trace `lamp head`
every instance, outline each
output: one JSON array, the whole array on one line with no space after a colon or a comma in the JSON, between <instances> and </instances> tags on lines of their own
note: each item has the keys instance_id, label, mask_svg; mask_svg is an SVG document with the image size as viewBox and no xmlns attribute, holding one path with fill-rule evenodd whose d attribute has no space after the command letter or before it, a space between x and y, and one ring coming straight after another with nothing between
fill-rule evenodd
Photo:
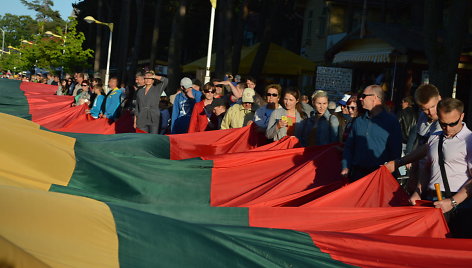
<instances>
[{"instance_id":1,"label":"lamp head","mask_svg":"<svg viewBox=\"0 0 472 268\"><path fill-rule=\"evenodd\" d=\"M91 16L87 16L83 19L88 23L94 23L97 21Z\"/></svg>"}]
</instances>

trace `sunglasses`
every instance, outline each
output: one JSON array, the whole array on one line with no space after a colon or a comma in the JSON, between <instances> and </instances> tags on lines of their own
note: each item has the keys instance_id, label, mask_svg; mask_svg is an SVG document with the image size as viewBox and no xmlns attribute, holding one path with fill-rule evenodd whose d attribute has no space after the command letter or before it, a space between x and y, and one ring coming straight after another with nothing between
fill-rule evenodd
<instances>
[{"instance_id":1,"label":"sunglasses","mask_svg":"<svg viewBox=\"0 0 472 268\"><path fill-rule=\"evenodd\" d=\"M456 121L451 123L445 123L438 121L441 127L445 128L446 126L451 127L455 127L459 122L461 118L459 117L460 118Z\"/></svg>"},{"instance_id":2,"label":"sunglasses","mask_svg":"<svg viewBox=\"0 0 472 268\"><path fill-rule=\"evenodd\" d=\"M272 96L273 97L278 97L278 94L276 93L266 93L267 98L268 97Z\"/></svg>"},{"instance_id":3,"label":"sunglasses","mask_svg":"<svg viewBox=\"0 0 472 268\"><path fill-rule=\"evenodd\" d=\"M352 110L356 110L357 108L357 106L347 106L348 109Z\"/></svg>"},{"instance_id":4,"label":"sunglasses","mask_svg":"<svg viewBox=\"0 0 472 268\"><path fill-rule=\"evenodd\" d=\"M83 84L80 86L89 86L87 84Z\"/></svg>"},{"instance_id":5,"label":"sunglasses","mask_svg":"<svg viewBox=\"0 0 472 268\"><path fill-rule=\"evenodd\" d=\"M217 91L215 90L204 90L204 93L214 93Z\"/></svg>"},{"instance_id":6,"label":"sunglasses","mask_svg":"<svg viewBox=\"0 0 472 268\"><path fill-rule=\"evenodd\" d=\"M360 100L361 98L364 99L368 96L375 96L375 94L366 94L362 93L364 94L359 95Z\"/></svg>"}]
</instances>

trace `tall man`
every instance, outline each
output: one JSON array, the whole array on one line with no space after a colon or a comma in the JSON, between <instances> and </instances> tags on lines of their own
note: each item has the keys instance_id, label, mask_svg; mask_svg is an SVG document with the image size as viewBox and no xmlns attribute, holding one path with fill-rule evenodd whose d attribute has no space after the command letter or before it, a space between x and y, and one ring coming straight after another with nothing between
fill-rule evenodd
<instances>
[{"instance_id":1,"label":"tall man","mask_svg":"<svg viewBox=\"0 0 472 268\"><path fill-rule=\"evenodd\" d=\"M167 77L157 76L151 71L147 71L144 78L145 86L137 92L136 103L135 123L135 128L137 127L152 134L157 134L159 130L160 124L160 113L159 104L161 95L164 91L164 90L167 85L168 81ZM158 84L155 84L155 80L159 81Z\"/></svg>"},{"instance_id":2,"label":"tall man","mask_svg":"<svg viewBox=\"0 0 472 268\"><path fill-rule=\"evenodd\" d=\"M343 155L341 175L349 177L350 181L355 181L374 171L381 165L386 162L397 158L401 156L401 131L399 123L395 116L387 112L382 104L384 96L382 88L378 85L372 85L365 88L363 92L359 97L363 107L367 112L362 116L357 118L353 124L351 132L346 142Z\"/></svg>"}]
</instances>

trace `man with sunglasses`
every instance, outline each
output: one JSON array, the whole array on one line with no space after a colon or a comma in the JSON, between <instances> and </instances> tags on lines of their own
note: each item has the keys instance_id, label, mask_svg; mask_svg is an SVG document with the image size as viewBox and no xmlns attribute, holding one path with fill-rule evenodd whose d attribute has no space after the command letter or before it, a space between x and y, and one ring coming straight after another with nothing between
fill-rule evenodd
<instances>
[{"instance_id":1,"label":"man with sunglasses","mask_svg":"<svg viewBox=\"0 0 472 268\"><path fill-rule=\"evenodd\" d=\"M470 223L470 216L463 213L470 214L470 209L472 205L468 198L472 189L472 133L463 122L464 116L464 104L459 99L447 98L438 103L437 109L438 113L438 122L441 127L442 131L435 132L429 139L427 143L428 149L427 158L427 169L430 175L424 180L419 180L417 189L409 200L413 202L421 199L421 193L426 199L433 200L437 200L434 184L438 183L445 199L434 202L435 208L440 208L445 213L457 208L456 214L449 223L453 236L464 235L464 230L471 236L470 226L463 226L466 220ZM442 145L443 160L440 159L439 150ZM447 180L448 187L442 182ZM444 168L441 172L441 162ZM449 188L450 195L446 189Z\"/></svg>"},{"instance_id":2,"label":"man with sunglasses","mask_svg":"<svg viewBox=\"0 0 472 268\"><path fill-rule=\"evenodd\" d=\"M382 104L384 96L382 88L378 85L372 85L365 88L363 93L359 97L363 107L367 112L355 120L348 138L345 144L342 163L342 170L341 175L347 176L351 182L357 180L378 169L383 163L397 158L401 156L401 134L400 125L395 116L386 111Z\"/></svg>"}]
</instances>

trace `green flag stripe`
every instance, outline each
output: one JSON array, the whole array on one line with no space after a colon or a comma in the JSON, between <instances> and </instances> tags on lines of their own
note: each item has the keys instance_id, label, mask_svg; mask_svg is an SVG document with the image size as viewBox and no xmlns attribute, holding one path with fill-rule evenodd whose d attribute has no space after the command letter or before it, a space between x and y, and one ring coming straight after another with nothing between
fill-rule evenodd
<instances>
[{"instance_id":1,"label":"green flag stripe","mask_svg":"<svg viewBox=\"0 0 472 268\"><path fill-rule=\"evenodd\" d=\"M115 219L119 242L119 258L121 267L239 267L350 267L350 266L332 259L329 254L324 253L315 247L309 235L301 232L287 230L256 228L236 226L227 226L212 224L194 224L111 204L108 204Z\"/></svg>"},{"instance_id":2,"label":"green flag stripe","mask_svg":"<svg viewBox=\"0 0 472 268\"><path fill-rule=\"evenodd\" d=\"M19 88L21 81L5 79L1 79L0 88L0 112L12 115L26 119L31 120L31 114L29 114L29 106L26 98L23 93Z\"/></svg>"},{"instance_id":3,"label":"green flag stripe","mask_svg":"<svg viewBox=\"0 0 472 268\"><path fill-rule=\"evenodd\" d=\"M91 134L67 134L77 139L75 146L75 153L77 161L76 167L68 186L53 185L49 191L60 192L89 197L97 200L191 222L228 224L248 226L248 208L211 208L209 202L212 161L193 159L177 161L166 159L169 154L169 141L167 136L142 134L95 135Z\"/></svg>"}]
</instances>

